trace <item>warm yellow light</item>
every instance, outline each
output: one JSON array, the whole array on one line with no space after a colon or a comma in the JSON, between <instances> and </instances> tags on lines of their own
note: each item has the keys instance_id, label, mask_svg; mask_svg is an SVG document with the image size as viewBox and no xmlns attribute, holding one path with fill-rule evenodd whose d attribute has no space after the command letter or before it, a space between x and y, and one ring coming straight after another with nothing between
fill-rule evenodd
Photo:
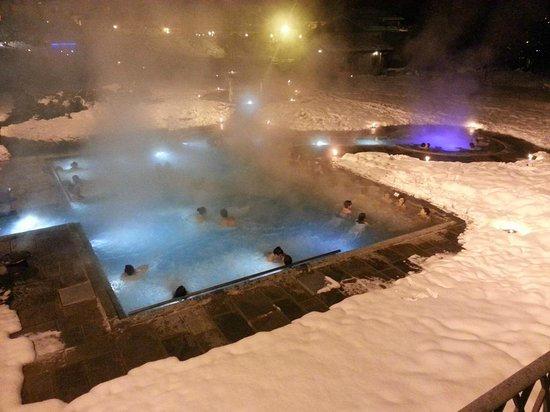
<instances>
[{"instance_id":1,"label":"warm yellow light","mask_svg":"<svg viewBox=\"0 0 550 412\"><path fill-rule=\"evenodd\" d=\"M282 36L286 36L285 37L289 35L291 31L291 29L289 25L285 23L285 24L282 25L279 30Z\"/></svg>"},{"instance_id":2,"label":"warm yellow light","mask_svg":"<svg viewBox=\"0 0 550 412\"><path fill-rule=\"evenodd\" d=\"M171 29L168 27L163 27L162 31L164 32L162 33L169 34L171 33Z\"/></svg>"},{"instance_id":3,"label":"warm yellow light","mask_svg":"<svg viewBox=\"0 0 550 412\"><path fill-rule=\"evenodd\" d=\"M115 24L112 26L114 30L117 30L119 28L118 24Z\"/></svg>"}]
</instances>

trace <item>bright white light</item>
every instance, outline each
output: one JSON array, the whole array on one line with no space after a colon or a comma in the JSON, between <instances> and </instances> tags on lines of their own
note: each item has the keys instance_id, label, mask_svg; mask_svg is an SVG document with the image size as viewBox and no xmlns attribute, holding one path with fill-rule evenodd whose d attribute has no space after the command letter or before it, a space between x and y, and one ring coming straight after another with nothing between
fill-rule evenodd
<instances>
[{"instance_id":1,"label":"bright white light","mask_svg":"<svg viewBox=\"0 0 550 412\"><path fill-rule=\"evenodd\" d=\"M380 55L380 52L376 51L372 53L373 56L377 56Z\"/></svg>"},{"instance_id":2,"label":"bright white light","mask_svg":"<svg viewBox=\"0 0 550 412\"><path fill-rule=\"evenodd\" d=\"M528 159L529 161L533 160L533 154L529 153L528 155Z\"/></svg>"},{"instance_id":3,"label":"bright white light","mask_svg":"<svg viewBox=\"0 0 550 412\"><path fill-rule=\"evenodd\" d=\"M318 51L316 51L320 54L323 53L323 49L318 49Z\"/></svg>"},{"instance_id":4,"label":"bright white light","mask_svg":"<svg viewBox=\"0 0 550 412\"><path fill-rule=\"evenodd\" d=\"M120 65L122 62L121 61L117 61L117 65Z\"/></svg>"},{"instance_id":5,"label":"bright white light","mask_svg":"<svg viewBox=\"0 0 550 412\"><path fill-rule=\"evenodd\" d=\"M372 123L371 124L371 129L376 129L378 126L379 125L375 122L374 122Z\"/></svg>"},{"instance_id":6,"label":"bright white light","mask_svg":"<svg viewBox=\"0 0 550 412\"><path fill-rule=\"evenodd\" d=\"M245 37L249 37L249 34L247 33L244 34Z\"/></svg>"},{"instance_id":7,"label":"bright white light","mask_svg":"<svg viewBox=\"0 0 550 412\"><path fill-rule=\"evenodd\" d=\"M274 37L273 33L270 33L270 38L273 38Z\"/></svg>"},{"instance_id":8,"label":"bright white light","mask_svg":"<svg viewBox=\"0 0 550 412\"><path fill-rule=\"evenodd\" d=\"M318 140L313 144L318 147L327 146L329 144L328 141L320 139L321 140Z\"/></svg>"},{"instance_id":9,"label":"bright white light","mask_svg":"<svg viewBox=\"0 0 550 412\"><path fill-rule=\"evenodd\" d=\"M424 158L426 162L430 161L431 157L429 156L425 156L425 158Z\"/></svg>"},{"instance_id":10,"label":"bright white light","mask_svg":"<svg viewBox=\"0 0 550 412\"><path fill-rule=\"evenodd\" d=\"M154 154L154 156L157 160L166 161L170 158L170 154L168 152L164 151L156 151Z\"/></svg>"},{"instance_id":11,"label":"bright white light","mask_svg":"<svg viewBox=\"0 0 550 412\"><path fill-rule=\"evenodd\" d=\"M295 102L296 100L296 99L292 97L288 100L291 102Z\"/></svg>"},{"instance_id":12,"label":"bright white light","mask_svg":"<svg viewBox=\"0 0 550 412\"><path fill-rule=\"evenodd\" d=\"M32 214L30 214L22 217L15 222L12 229L12 233L16 233L25 232L30 230L34 230L50 226L51 223Z\"/></svg>"},{"instance_id":13,"label":"bright white light","mask_svg":"<svg viewBox=\"0 0 550 412\"><path fill-rule=\"evenodd\" d=\"M280 31L283 36L288 36L290 33L291 29L289 25L288 24L284 24L280 27Z\"/></svg>"},{"instance_id":14,"label":"bright white light","mask_svg":"<svg viewBox=\"0 0 550 412\"><path fill-rule=\"evenodd\" d=\"M338 157L339 152L340 151L336 148L333 148L332 151L332 155L336 157L337 155Z\"/></svg>"},{"instance_id":15,"label":"bright white light","mask_svg":"<svg viewBox=\"0 0 550 412\"><path fill-rule=\"evenodd\" d=\"M271 123L271 120L267 120L266 123L268 125L272 124Z\"/></svg>"},{"instance_id":16,"label":"bright white light","mask_svg":"<svg viewBox=\"0 0 550 412\"><path fill-rule=\"evenodd\" d=\"M354 77L353 74L350 74L350 78L353 78Z\"/></svg>"},{"instance_id":17,"label":"bright white light","mask_svg":"<svg viewBox=\"0 0 550 412\"><path fill-rule=\"evenodd\" d=\"M249 105L253 105L254 102L250 99L248 100L247 100L246 104Z\"/></svg>"},{"instance_id":18,"label":"bright white light","mask_svg":"<svg viewBox=\"0 0 550 412\"><path fill-rule=\"evenodd\" d=\"M483 129L484 126L481 124L474 121L468 121L465 125L466 128L477 130L475 129Z\"/></svg>"},{"instance_id":19,"label":"bright white light","mask_svg":"<svg viewBox=\"0 0 550 412\"><path fill-rule=\"evenodd\" d=\"M201 94L197 94L197 97L200 98L201 98Z\"/></svg>"},{"instance_id":20,"label":"bright white light","mask_svg":"<svg viewBox=\"0 0 550 412\"><path fill-rule=\"evenodd\" d=\"M302 34L299 34L298 38L301 39L303 38Z\"/></svg>"},{"instance_id":21,"label":"bright white light","mask_svg":"<svg viewBox=\"0 0 550 412\"><path fill-rule=\"evenodd\" d=\"M111 27L115 30L117 30L119 28L118 24L115 24Z\"/></svg>"},{"instance_id":22,"label":"bright white light","mask_svg":"<svg viewBox=\"0 0 550 412\"><path fill-rule=\"evenodd\" d=\"M164 34L169 34L171 33L171 29L168 27L163 27L163 29L162 30Z\"/></svg>"},{"instance_id":23,"label":"bright white light","mask_svg":"<svg viewBox=\"0 0 550 412\"><path fill-rule=\"evenodd\" d=\"M287 85L291 85L292 81L290 79L288 80L287 81Z\"/></svg>"}]
</instances>

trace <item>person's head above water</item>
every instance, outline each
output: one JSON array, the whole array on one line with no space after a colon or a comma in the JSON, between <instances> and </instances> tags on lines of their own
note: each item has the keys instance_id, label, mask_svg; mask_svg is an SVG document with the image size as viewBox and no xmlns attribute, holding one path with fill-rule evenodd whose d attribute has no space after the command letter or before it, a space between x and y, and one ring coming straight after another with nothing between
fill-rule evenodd
<instances>
[{"instance_id":1,"label":"person's head above water","mask_svg":"<svg viewBox=\"0 0 550 412\"><path fill-rule=\"evenodd\" d=\"M73 168L78 168L78 163L75 161L74 161L70 164L71 168L75 169Z\"/></svg>"},{"instance_id":2,"label":"person's head above water","mask_svg":"<svg viewBox=\"0 0 550 412\"><path fill-rule=\"evenodd\" d=\"M206 215L207 211L208 210L204 207L200 207L196 209L198 210L197 211L199 215L204 216Z\"/></svg>"},{"instance_id":3,"label":"person's head above water","mask_svg":"<svg viewBox=\"0 0 550 412\"><path fill-rule=\"evenodd\" d=\"M220 210L220 214L222 218L227 218L229 217L227 209L224 208Z\"/></svg>"},{"instance_id":4,"label":"person's head above water","mask_svg":"<svg viewBox=\"0 0 550 412\"><path fill-rule=\"evenodd\" d=\"M277 256L283 255L284 253L284 252L281 247L277 246L273 251L273 254Z\"/></svg>"},{"instance_id":5,"label":"person's head above water","mask_svg":"<svg viewBox=\"0 0 550 412\"><path fill-rule=\"evenodd\" d=\"M349 208L347 209L351 208L352 204L352 201L350 200L345 200L343 204L345 208Z\"/></svg>"},{"instance_id":6,"label":"person's head above water","mask_svg":"<svg viewBox=\"0 0 550 412\"><path fill-rule=\"evenodd\" d=\"M367 222L365 222L366 220L366 214L362 212L363 213L359 213L358 217L356 222L362 224Z\"/></svg>"}]
</instances>

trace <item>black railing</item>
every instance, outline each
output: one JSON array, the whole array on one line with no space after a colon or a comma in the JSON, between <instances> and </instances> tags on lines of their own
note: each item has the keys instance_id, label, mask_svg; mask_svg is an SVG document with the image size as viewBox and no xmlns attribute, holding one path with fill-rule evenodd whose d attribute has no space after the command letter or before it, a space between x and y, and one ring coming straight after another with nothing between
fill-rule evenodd
<instances>
[{"instance_id":1,"label":"black railing","mask_svg":"<svg viewBox=\"0 0 550 412\"><path fill-rule=\"evenodd\" d=\"M200 296L209 293L227 288L227 287L278 272L290 268L295 268L306 263L339 253L342 250L338 249L333 251L318 255L295 262L290 265L280 266L243 277L207 288L192 292L182 297L173 298L157 303L129 312L128 316L143 312L170 304Z\"/></svg>"},{"instance_id":2,"label":"black railing","mask_svg":"<svg viewBox=\"0 0 550 412\"><path fill-rule=\"evenodd\" d=\"M535 412L543 411L550 412L550 351L545 354L511 376L460 410L460 412L489 411L503 411L509 401L512 400L514 404L514 411L520 412L524 412L528 400L537 382L539 382L541 386L540 390L534 400L531 410Z\"/></svg>"}]
</instances>

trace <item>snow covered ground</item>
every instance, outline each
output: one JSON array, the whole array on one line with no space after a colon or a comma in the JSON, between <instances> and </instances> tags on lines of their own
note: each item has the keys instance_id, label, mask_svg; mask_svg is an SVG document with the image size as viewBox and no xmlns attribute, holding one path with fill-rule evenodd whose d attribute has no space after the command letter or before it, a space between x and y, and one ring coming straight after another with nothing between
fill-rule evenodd
<instances>
[{"instance_id":1,"label":"snow covered ground","mask_svg":"<svg viewBox=\"0 0 550 412\"><path fill-rule=\"evenodd\" d=\"M375 81L366 81L359 87L339 89L331 93L303 90L299 95L294 97L295 102L285 101L269 105L264 108L261 115L264 120L270 120L273 124L300 130L357 130L369 128L372 123L387 125L436 123L459 125L465 125L471 122L479 123L484 129L498 133L509 134L529 141L542 147L550 147L550 93L546 91L546 97L542 96L535 97L528 95L535 92L508 93L496 91L470 95L458 91L441 94L442 85L435 84L428 88L429 82L419 79L415 81L405 76L399 77L380 77Z\"/></svg>"},{"instance_id":2,"label":"snow covered ground","mask_svg":"<svg viewBox=\"0 0 550 412\"><path fill-rule=\"evenodd\" d=\"M392 288L375 290L346 299L325 313L310 313L288 326L268 333L261 333L184 362L170 358L146 364L125 376L100 384L67 406L55 400L33 406L41 410L283 410L456 410L550 349L550 186L550 160L548 154L539 153L536 160L511 163L457 163L429 162L378 153L345 155L337 165L421 198L458 214L469 223L461 239L465 249L456 255L437 255L419 263L424 270L396 282ZM372 89L372 101L350 100L350 94L332 95L317 93L302 94L297 103L273 104L263 108L262 116L296 128L331 129L363 128L374 121L387 124L423 121L423 115L451 122L448 108L417 104L419 99L400 97L401 91L381 89ZM456 117L457 121L474 120L492 130L511 133L539 144L549 146L548 103L543 100L532 101L509 97L488 96L480 98ZM21 383L20 365L33 359L33 352L28 339L7 340L7 333L18 329L17 317L4 307L0 307L0 378L2 407L12 408L18 401L18 387ZM178 128L195 106L200 118L218 121L220 104L209 101L205 116L198 105L179 109L176 104L159 102L151 117ZM459 108L464 101L457 98Z\"/></svg>"},{"instance_id":3,"label":"snow covered ground","mask_svg":"<svg viewBox=\"0 0 550 412\"><path fill-rule=\"evenodd\" d=\"M331 92L323 92L294 85L288 90L299 87L300 91L293 102L286 100L266 104L258 114L264 121L270 120L272 124L299 130L352 130L367 129L374 123L385 125L419 123L439 123L463 125L473 121L490 131L513 135L544 147L550 147L550 100L548 92L506 92L495 90L474 93L472 85L457 84L453 87L440 82L406 76L388 77L380 76L375 79L366 77L353 87L337 87ZM154 99L138 102L134 100L125 103L131 108L134 117L133 122L152 128L159 127L173 130L215 124L230 117L234 107L228 104L197 98L204 91L198 90L183 92L163 88L154 92ZM50 120L32 120L3 128L2 135L38 140L71 140L97 133L97 128L121 112L121 102L115 99L106 99L87 111L73 114L72 118L58 118ZM448 92L441 93L442 88Z\"/></svg>"},{"instance_id":4,"label":"snow covered ground","mask_svg":"<svg viewBox=\"0 0 550 412\"><path fill-rule=\"evenodd\" d=\"M59 117L48 120L39 120L33 119L17 124L13 124L2 128L1 132L3 136L45 141L59 141L76 140L100 133L104 129L109 130L114 124L124 127L133 127L137 126L153 129L157 128L173 130L217 124L221 118L226 119L232 114L229 105L224 103L200 99L196 93L166 94L149 101L141 102L132 102L125 110L120 101L113 99L97 103L86 110L72 114L71 118L65 117Z\"/></svg>"}]
</instances>

